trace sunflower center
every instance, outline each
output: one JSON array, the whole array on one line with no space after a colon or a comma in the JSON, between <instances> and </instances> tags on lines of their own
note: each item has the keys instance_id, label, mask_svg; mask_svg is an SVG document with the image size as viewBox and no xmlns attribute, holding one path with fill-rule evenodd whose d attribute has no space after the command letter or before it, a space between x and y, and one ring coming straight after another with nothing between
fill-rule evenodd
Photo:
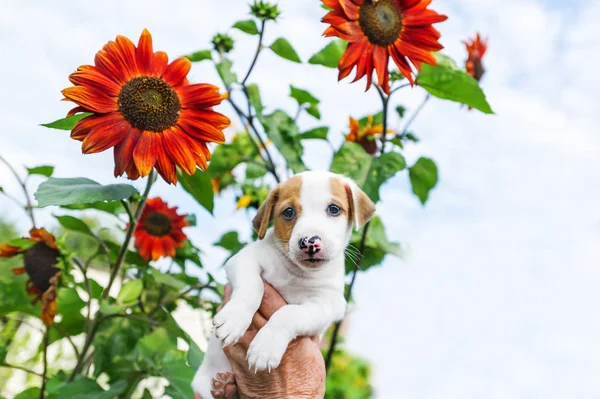
<instances>
[{"instance_id":1,"label":"sunflower center","mask_svg":"<svg viewBox=\"0 0 600 399\"><path fill-rule=\"evenodd\" d=\"M175 125L178 120L181 107L180 101L175 90L162 79L154 77L137 77L126 83L121 90L118 100L120 111L124 117L133 127L144 131L161 132Z\"/></svg>"},{"instance_id":2,"label":"sunflower center","mask_svg":"<svg viewBox=\"0 0 600 399\"><path fill-rule=\"evenodd\" d=\"M402 13L395 0L366 0L359 10L359 24L364 33L372 44L384 47L389 46L397 40L401 32L403 24L402 21Z\"/></svg>"},{"instance_id":3,"label":"sunflower center","mask_svg":"<svg viewBox=\"0 0 600 399\"><path fill-rule=\"evenodd\" d=\"M172 224L170 218L165 214L161 212L151 212L145 217L143 224L144 228L149 234L153 236L162 237L167 235L171 232L172 228Z\"/></svg>"},{"instance_id":4,"label":"sunflower center","mask_svg":"<svg viewBox=\"0 0 600 399\"><path fill-rule=\"evenodd\" d=\"M24 255L24 260L26 272L29 276L31 281L37 289L43 293L50 288L50 279L57 274L61 270L55 267L58 262L59 251L46 245L45 243L41 242L36 244L27 250Z\"/></svg>"}]
</instances>

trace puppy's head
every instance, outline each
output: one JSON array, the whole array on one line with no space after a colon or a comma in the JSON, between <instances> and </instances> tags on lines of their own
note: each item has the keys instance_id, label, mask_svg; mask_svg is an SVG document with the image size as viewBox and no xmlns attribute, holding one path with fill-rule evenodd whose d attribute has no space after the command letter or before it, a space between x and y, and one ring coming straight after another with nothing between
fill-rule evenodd
<instances>
[{"instance_id":1,"label":"puppy's head","mask_svg":"<svg viewBox=\"0 0 600 399\"><path fill-rule=\"evenodd\" d=\"M278 248L300 267L309 270L319 269L333 259L342 256L350 238L352 226L357 229L370 220L375 212L375 205L361 189L351 180L342 176L327 172L304 172L293 177L277 187L259 209L253 223L260 239L264 238L270 222L274 221L274 234Z\"/></svg>"}]
</instances>

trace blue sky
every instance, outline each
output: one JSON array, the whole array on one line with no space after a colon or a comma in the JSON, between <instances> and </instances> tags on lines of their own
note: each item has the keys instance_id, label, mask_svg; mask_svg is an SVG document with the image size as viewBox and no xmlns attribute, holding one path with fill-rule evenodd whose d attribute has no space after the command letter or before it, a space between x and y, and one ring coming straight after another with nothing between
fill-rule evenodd
<instances>
[{"instance_id":1,"label":"blue sky","mask_svg":"<svg viewBox=\"0 0 600 399\"><path fill-rule=\"evenodd\" d=\"M600 180L599 81L596 70L599 63L600 5L599 1L467 0L435 0L432 7L449 15L449 21L439 25L447 53L460 62L466 57L460 41L478 30L491 38L483 85L497 116L487 116L467 111L449 102L432 101L413 128L423 142L405 150L409 163L424 155L435 159L440 169L440 182L425 209L410 192L406 173L394 178L382 191L383 202L377 211L387 224L389 236L410 248L406 260L393 259L359 277L346 347L374 363L377 399L590 398L600 390L600 320L597 315L600 280ZM0 53L7 57L0 67L4 81L0 93L1 153L17 165L56 164L58 177L83 175L104 183L113 182L111 153L82 157L79 143L69 139L67 133L40 128L37 124L60 118L69 106L59 102L61 89L68 85L67 76L80 64L90 63L96 50L119 33L136 39L145 26L153 33L156 47L176 56L207 47L212 35L247 15L247 0L211 1L104 1L102 7L64 1L50 3L0 0ZM348 115L361 116L378 110L377 95L363 92L364 84L337 83L335 70L295 65L265 53L252 79L262 83L264 102L294 111L294 102L287 98L290 83L321 95L323 115L339 141L347 127ZM288 36L304 60L324 45L318 2L281 0L282 20L268 33L268 41L280 36ZM190 233L197 245L206 248L222 233L249 221L243 213L235 213L230 196L225 194L217 206L215 219L201 210L183 192L160 184L155 192L199 215L199 227ZM240 71L244 71L255 45L252 39L232 31L239 41L234 54ZM308 144L305 161L314 168L327 168L329 153L317 144ZM0 217L20 223L26 231L26 219L8 202L0 198ZM208 65L196 65L191 72L191 81L216 82L217 78ZM414 110L425 94L418 89L401 93L395 100ZM18 188L0 166L0 184L13 192ZM206 263L216 269L223 254L210 249ZM305 130L318 124L307 116L299 121ZM45 210L42 218L50 224L52 210Z\"/></svg>"}]
</instances>

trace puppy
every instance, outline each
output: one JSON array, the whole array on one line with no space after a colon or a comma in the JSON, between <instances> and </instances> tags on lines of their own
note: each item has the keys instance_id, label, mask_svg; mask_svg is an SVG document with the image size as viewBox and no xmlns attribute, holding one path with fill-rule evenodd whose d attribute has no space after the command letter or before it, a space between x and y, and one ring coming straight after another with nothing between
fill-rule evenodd
<instances>
[{"instance_id":1,"label":"puppy","mask_svg":"<svg viewBox=\"0 0 600 399\"><path fill-rule=\"evenodd\" d=\"M231 375L232 368L221 347L237 343L245 333L263 298L263 279L272 285L282 296L288 304L277 311L251 342L247 355L249 366L256 371L271 370L279 365L289 343L298 336L321 335L333 321L342 320L347 306L344 296L345 249L349 242L353 225L357 229L370 220L375 212L375 206L365 193L350 179L333 173L312 171L298 174L278 186L259 209L253 224L260 240L247 246L228 261L225 267L233 292L230 300L215 317L213 321L215 328L208 345L204 360L195 377L191 387L205 399L225 396L223 389ZM267 228L272 220L275 227ZM213 387L213 378L218 382Z\"/></svg>"}]
</instances>

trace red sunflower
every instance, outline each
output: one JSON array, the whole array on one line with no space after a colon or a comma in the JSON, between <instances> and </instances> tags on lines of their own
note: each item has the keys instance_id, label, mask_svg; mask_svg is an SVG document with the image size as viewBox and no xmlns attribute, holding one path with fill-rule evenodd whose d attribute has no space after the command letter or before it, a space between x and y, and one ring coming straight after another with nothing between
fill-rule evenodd
<instances>
[{"instance_id":1,"label":"red sunflower","mask_svg":"<svg viewBox=\"0 0 600 399\"><path fill-rule=\"evenodd\" d=\"M482 61L483 58L486 53L488 47L487 45L488 39L482 39L480 33L477 33L475 38L469 40L464 42L468 53L468 58L466 62L466 70L472 77L478 81L480 81L485 72Z\"/></svg>"},{"instance_id":2,"label":"red sunflower","mask_svg":"<svg viewBox=\"0 0 600 399\"><path fill-rule=\"evenodd\" d=\"M420 72L422 63L436 65L437 61L431 53L441 50L443 46L439 43L440 34L431 24L446 21L447 17L427 8L433 0L321 0L325 5L332 9L321 21L332 25L323 33L327 37L334 36L350 42L338 65L340 80L348 76L356 66L356 81L367 75L367 89L371 86L373 70L376 72L379 86L388 94L390 90L389 83L388 63L390 55L401 72L413 85L415 81L413 68Z\"/></svg>"},{"instance_id":3,"label":"red sunflower","mask_svg":"<svg viewBox=\"0 0 600 399\"><path fill-rule=\"evenodd\" d=\"M60 252L57 247L55 237L44 229L34 229L30 230L30 238L23 239L32 242L34 245L24 247L5 245L0 245L0 258L11 258L24 253L24 267L13 269L13 273L17 275L26 274L29 276L26 286L27 293L36 297L33 301L34 304L41 300L42 310L42 320L46 326L51 326L57 313L56 296L57 298L57 284L61 273L59 268L56 267L59 261L60 256Z\"/></svg>"},{"instance_id":4,"label":"red sunflower","mask_svg":"<svg viewBox=\"0 0 600 399\"><path fill-rule=\"evenodd\" d=\"M230 119L212 109L228 96L220 93L218 87L208 84L190 84L186 78L192 63L186 58L179 58L169 64L167 54L160 51L154 52L150 33L144 29L137 47L126 37L118 35L115 42L110 42L96 54L94 66L82 66L68 78L75 86L62 90L65 99L78 105L68 115L80 112L90 112L94 114L81 120L72 130L71 137L83 142L82 149L85 154L101 152L114 146L115 176L126 174L132 180L148 175L154 167L168 183L177 183L176 165L192 176L198 166L205 170L211 154L206 144L210 142L221 143L225 141L223 130L230 125Z\"/></svg>"},{"instance_id":5,"label":"red sunflower","mask_svg":"<svg viewBox=\"0 0 600 399\"><path fill-rule=\"evenodd\" d=\"M167 203L158 198L148 199L139 221L134 232L135 242L135 246L138 250L140 256L146 261L157 260L164 256L175 257L175 248L182 248L187 238L182 229L187 226L186 215L181 215L177 214L177 207L169 208Z\"/></svg>"}]
</instances>

